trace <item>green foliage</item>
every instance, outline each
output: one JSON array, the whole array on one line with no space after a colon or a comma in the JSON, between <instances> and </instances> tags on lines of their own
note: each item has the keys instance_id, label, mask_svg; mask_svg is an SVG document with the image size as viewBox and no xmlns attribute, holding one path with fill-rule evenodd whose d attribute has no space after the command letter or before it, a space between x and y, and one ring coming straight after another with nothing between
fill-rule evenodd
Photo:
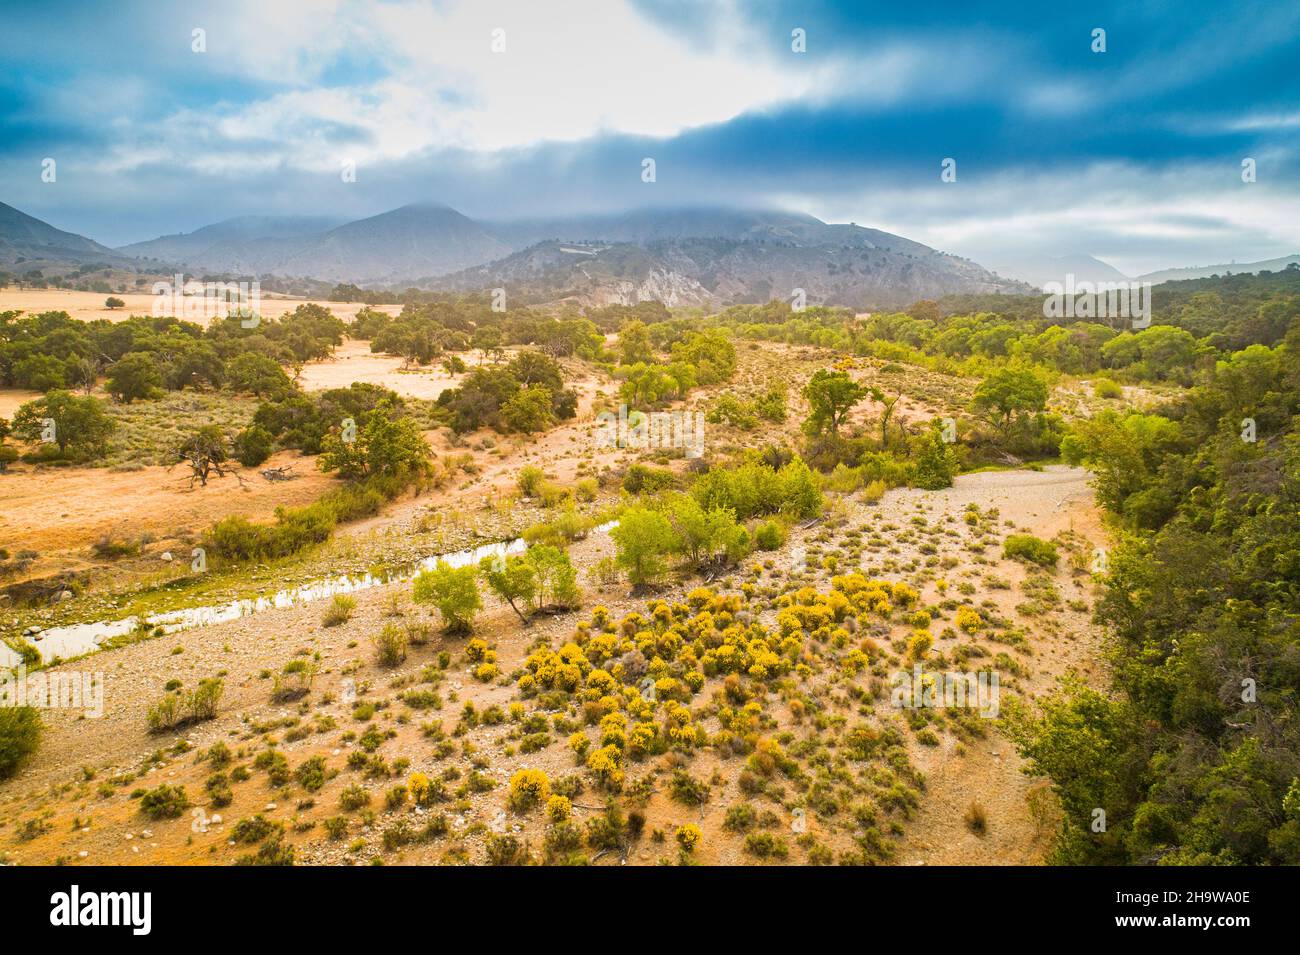
<instances>
[{"instance_id":1,"label":"green foliage","mask_svg":"<svg viewBox=\"0 0 1300 955\"><path fill-rule=\"evenodd\" d=\"M778 470L750 455L737 466L714 468L699 477L690 492L707 511L721 506L730 509L738 520L746 520L752 517L780 513L795 519L805 519L819 515L824 505L824 499L815 477L801 458L795 457Z\"/></svg>"},{"instance_id":2,"label":"green foliage","mask_svg":"<svg viewBox=\"0 0 1300 955\"><path fill-rule=\"evenodd\" d=\"M951 445L943 440L941 430L936 424L912 440L912 472L910 483L916 487L929 490L936 490L952 486L954 476L958 467L956 457Z\"/></svg>"},{"instance_id":3,"label":"green foliage","mask_svg":"<svg viewBox=\"0 0 1300 955\"><path fill-rule=\"evenodd\" d=\"M1055 568L1060 557L1054 544L1029 534L1014 534L1007 537L1004 542L1003 557L1049 568Z\"/></svg>"},{"instance_id":4,"label":"green foliage","mask_svg":"<svg viewBox=\"0 0 1300 955\"><path fill-rule=\"evenodd\" d=\"M77 460L90 460L103 454L114 426L101 401L92 397L77 397L66 391L56 390L48 393L42 398L23 404L15 413L12 424L13 434L28 441L40 441L47 428L46 419L53 421L53 444L58 448L59 454Z\"/></svg>"},{"instance_id":5,"label":"green foliage","mask_svg":"<svg viewBox=\"0 0 1300 955\"><path fill-rule=\"evenodd\" d=\"M455 568L440 559L434 568L422 571L414 581L413 599L418 603L432 603L442 617L446 631L450 633L467 633L472 631L474 617L483 606L477 584L478 569L471 565Z\"/></svg>"},{"instance_id":6,"label":"green foliage","mask_svg":"<svg viewBox=\"0 0 1300 955\"><path fill-rule=\"evenodd\" d=\"M805 431L812 437L828 432L832 435L838 435L839 428L848 412L869 394L869 389L859 384L846 372L821 369L814 374L803 390L803 395L810 405L810 414L805 424Z\"/></svg>"},{"instance_id":7,"label":"green foliage","mask_svg":"<svg viewBox=\"0 0 1300 955\"><path fill-rule=\"evenodd\" d=\"M255 467L265 462L272 452L274 439L269 431L257 425L252 425L239 433L234 440L232 450L237 460L246 467Z\"/></svg>"},{"instance_id":8,"label":"green foliage","mask_svg":"<svg viewBox=\"0 0 1300 955\"><path fill-rule=\"evenodd\" d=\"M355 435L349 435L342 427L330 432L322 442L322 452L316 463L321 471L338 471L342 477L357 479L371 476L392 477L398 475L421 474L427 472L432 453L415 422L408 418L398 416L394 405L385 400L368 413L363 421L357 425Z\"/></svg>"},{"instance_id":9,"label":"green foliage","mask_svg":"<svg viewBox=\"0 0 1300 955\"><path fill-rule=\"evenodd\" d=\"M106 385L108 392L116 399L128 404L134 400L157 398L161 396L163 380L154 354L142 352L130 352L109 367Z\"/></svg>"},{"instance_id":10,"label":"green foliage","mask_svg":"<svg viewBox=\"0 0 1300 955\"><path fill-rule=\"evenodd\" d=\"M40 714L36 708L28 706L0 705L0 779L5 779L13 775L26 759L35 753L39 745L42 729Z\"/></svg>"},{"instance_id":11,"label":"green foliage","mask_svg":"<svg viewBox=\"0 0 1300 955\"><path fill-rule=\"evenodd\" d=\"M1034 712L1014 712L1007 721L1033 772L1049 776L1066 815L1055 858L1085 864L1300 864L1300 715L1297 711L1296 649L1300 641L1300 440L1294 427L1300 410L1300 333L1293 324L1282 347L1250 346L1209 368L1201 384L1154 414L1102 414L1076 424L1063 450L1095 470L1099 497L1130 531L1110 552L1097 618L1110 629L1108 694L1067 681ZM1097 809L1105 810L1105 831L1095 825ZM1257 425L1258 433L1242 432L1246 417Z\"/></svg>"},{"instance_id":12,"label":"green foliage","mask_svg":"<svg viewBox=\"0 0 1300 955\"><path fill-rule=\"evenodd\" d=\"M677 548L678 540L668 519L660 512L635 505L623 511L617 526L610 530L610 535L617 547L616 564L626 572L631 583L637 586L649 584L659 579L667 569L665 557Z\"/></svg>"},{"instance_id":13,"label":"green foliage","mask_svg":"<svg viewBox=\"0 0 1300 955\"><path fill-rule=\"evenodd\" d=\"M1028 366L1007 365L992 372L976 388L973 400L973 407L977 412L987 415L999 429L1005 431L1010 425L1014 416L1031 412L1041 411L1045 408L1048 395L1048 386L1041 376Z\"/></svg>"}]
</instances>

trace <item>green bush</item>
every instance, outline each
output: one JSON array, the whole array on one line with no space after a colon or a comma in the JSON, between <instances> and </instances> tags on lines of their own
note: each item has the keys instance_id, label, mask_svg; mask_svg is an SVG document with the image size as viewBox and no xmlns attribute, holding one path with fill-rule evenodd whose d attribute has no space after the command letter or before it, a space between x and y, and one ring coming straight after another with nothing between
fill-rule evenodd
<instances>
[{"instance_id":1,"label":"green bush","mask_svg":"<svg viewBox=\"0 0 1300 955\"><path fill-rule=\"evenodd\" d=\"M35 753L39 745L42 727L39 711L32 707L0 705L0 779L7 778L13 774L24 760Z\"/></svg>"},{"instance_id":2,"label":"green bush","mask_svg":"<svg viewBox=\"0 0 1300 955\"><path fill-rule=\"evenodd\" d=\"M153 819L178 818L191 805L183 787L164 784L142 795L140 806L141 812Z\"/></svg>"},{"instance_id":3,"label":"green bush","mask_svg":"<svg viewBox=\"0 0 1300 955\"><path fill-rule=\"evenodd\" d=\"M778 550L782 545L785 536L781 526L774 521L768 521L756 527L754 539L758 549L766 551Z\"/></svg>"},{"instance_id":4,"label":"green bush","mask_svg":"<svg viewBox=\"0 0 1300 955\"><path fill-rule=\"evenodd\" d=\"M244 467L255 467L265 462L272 452L273 446L273 437L269 431L257 425L253 425L239 433L235 438L233 444L233 454Z\"/></svg>"},{"instance_id":5,"label":"green bush","mask_svg":"<svg viewBox=\"0 0 1300 955\"><path fill-rule=\"evenodd\" d=\"M1003 553L1004 557L1045 567L1056 567L1058 560L1058 553L1054 544L1028 534L1009 535L1005 540Z\"/></svg>"}]
</instances>

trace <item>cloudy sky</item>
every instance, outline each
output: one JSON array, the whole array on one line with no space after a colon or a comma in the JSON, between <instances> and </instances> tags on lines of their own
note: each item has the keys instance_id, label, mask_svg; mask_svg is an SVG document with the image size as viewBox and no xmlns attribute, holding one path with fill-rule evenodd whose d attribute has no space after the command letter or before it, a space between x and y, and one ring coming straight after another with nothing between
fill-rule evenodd
<instances>
[{"instance_id":1,"label":"cloudy sky","mask_svg":"<svg viewBox=\"0 0 1300 955\"><path fill-rule=\"evenodd\" d=\"M0 21L0 201L113 246L244 214L371 215L412 201L441 200L474 217L506 218L686 204L777 206L888 230L992 265L1021 252L1093 254L1130 273L1171 266L1254 260L1300 251L1300 2L991 3L974 0L834 4L594 0L352 3L345 0L72 3L5 1ZM940 182L941 163L956 159L956 182ZM44 158L56 159L57 181L41 181ZM642 182L642 160L655 159L656 182ZM1244 159L1254 159L1256 182L1242 182ZM1105 52L1094 52L1096 29L1105 29ZM340 173L354 162L355 183Z\"/></svg>"}]
</instances>

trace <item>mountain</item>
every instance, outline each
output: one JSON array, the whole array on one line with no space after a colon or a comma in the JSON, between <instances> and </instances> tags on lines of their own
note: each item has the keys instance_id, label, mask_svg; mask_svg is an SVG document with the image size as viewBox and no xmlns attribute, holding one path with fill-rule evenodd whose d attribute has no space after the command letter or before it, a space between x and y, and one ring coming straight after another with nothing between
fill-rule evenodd
<instances>
[{"instance_id":1,"label":"mountain","mask_svg":"<svg viewBox=\"0 0 1300 955\"><path fill-rule=\"evenodd\" d=\"M1130 279L1111 265L1092 256L1084 254L1053 256L1031 253L1003 256L1003 264L992 267L992 271L1000 275L1026 282L1040 290L1049 282L1065 283L1067 275L1073 275L1076 282L1126 282Z\"/></svg>"},{"instance_id":2,"label":"mountain","mask_svg":"<svg viewBox=\"0 0 1300 955\"><path fill-rule=\"evenodd\" d=\"M1025 285L998 278L975 264L893 236L861 229L857 233L837 232L845 241L833 244L798 245L792 241L708 237L652 240L643 244L545 241L493 263L417 283L422 287L459 293L500 286L526 302L570 298L585 305L628 304L655 298L670 306L715 306L791 298L803 288L808 304L837 304L856 308L889 307L958 292L1033 292Z\"/></svg>"},{"instance_id":3,"label":"mountain","mask_svg":"<svg viewBox=\"0 0 1300 955\"><path fill-rule=\"evenodd\" d=\"M476 222L446 205L422 202L364 219L314 231L315 219L237 218L182 236L167 236L119 250L195 269L236 274L289 276L401 289L413 285L430 289L465 291L504 286L535 301L574 296L591 303L627 302L656 297L670 304L714 305L792 297L796 288L804 288L809 302L863 306L899 305L951 293L1031 292L1031 287L992 274L972 262L889 233L850 224L829 224L807 214L771 210L706 207L641 209L609 214L557 218Z\"/></svg>"},{"instance_id":4,"label":"mountain","mask_svg":"<svg viewBox=\"0 0 1300 955\"><path fill-rule=\"evenodd\" d=\"M891 234L850 224L831 225L804 213L720 207L682 207L664 209L646 208L613 214L485 223L495 234L511 244L516 251L547 240L645 244L657 240L704 238L784 242L800 245L858 244L865 240L876 247L893 251L916 253L930 251L923 245Z\"/></svg>"},{"instance_id":5,"label":"mountain","mask_svg":"<svg viewBox=\"0 0 1300 955\"><path fill-rule=\"evenodd\" d=\"M446 205L426 203L409 205L365 219L348 222L307 218L242 217L210 226L187 235L169 236L124 247L120 251L211 271L253 275L272 274L342 282L371 283L397 282L419 275L441 275L507 255L513 250L478 224Z\"/></svg>"},{"instance_id":6,"label":"mountain","mask_svg":"<svg viewBox=\"0 0 1300 955\"><path fill-rule=\"evenodd\" d=\"M258 250L271 250L279 247L296 248L295 244L282 242L318 235L343 224L346 220L336 218L305 216L243 216L222 221L191 232L169 235L120 247L116 250L125 255L172 264L205 268L215 271L270 271L241 268L245 263L254 264L272 253Z\"/></svg>"},{"instance_id":7,"label":"mountain","mask_svg":"<svg viewBox=\"0 0 1300 955\"><path fill-rule=\"evenodd\" d=\"M311 240L270 271L337 281L374 282L399 281L420 275L442 275L510 254L511 248L480 225L450 207L439 204L412 204L372 217L345 224Z\"/></svg>"},{"instance_id":8,"label":"mountain","mask_svg":"<svg viewBox=\"0 0 1300 955\"><path fill-rule=\"evenodd\" d=\"M1141 281L1157 284L1162 282L1206 278L1217 275L1256 273L1267 271L1275 272L1284 270L1292 263L1300 263L1300 254L1293 254L1283 257L1249 263L1231 263L1199 267L1174 268L1149 273L1136 277Z\"/></svg>"},{"instance_id":9,"label":"mountain","mask_svg":"<svg viewBox=\"0 0 1300 955\"><path fill-rule=\"evenodd\" d=\"M23 271L54 265L97 263L108 265L129 264L129 260L112 250L81 235L60 230L39 219L26 214L4 203L0 203L0 266L11 266L21 264Z\"/></svg>"}]
</instances>

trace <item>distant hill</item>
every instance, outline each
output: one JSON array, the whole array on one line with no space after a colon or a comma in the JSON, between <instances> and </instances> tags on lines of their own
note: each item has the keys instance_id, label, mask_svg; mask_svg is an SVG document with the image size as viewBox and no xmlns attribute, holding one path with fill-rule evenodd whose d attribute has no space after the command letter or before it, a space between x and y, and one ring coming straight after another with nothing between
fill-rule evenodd
<instances>
[{"instance_id":1,"label":"distant hill","mask_svg":"<svg viewBox=\"0 0 1300 955\"><path fill-rule=\"evenodd\" d=\"M243 216L222 221L191 232L165 236L120 247L116 250L121 254L178 265L189 265L217 271L271 271L245 267L259 264L262 257L255 250L271 250L281 244L288 249L296 248L297 244L283 241L316 236L342 224L347 220L325 217L295 216Z\"/></svg>"},{"instance_id":2,"label":"distant hill","mask_svg":"<svg viewBox=\"0 0 1300 955\"><path fill-rule=\"evenodd\" d=\"M26 214L4 203L0 203L0 266L7 267L19 266L16 271L23 272L52 265L99 263L106 265L120 265L130 260L109 248L80 235L60 230L41 220Z\"/></svg>"},{"instance_id":3,"label":"distant hill","mask_svg":"<svg viewBox=\"0 0 1300 955\"><path fill-rule=\"evenodd\" d=\"M643 244L545 241L498 261L447 276L423 280L418 286L460 292L499 286L528 302L570 298L587 305L630 304L654 298L670 306L711 306L792 298L796 289L804 289L808 304L834 304L860 308L897 306L954 292L1033 292L1027 286L998 278L973 263L888 234L862 229L855 233L838 230L841 242L803 245L788 239L707 237L651 240Z\"/></svg>"},{"instance_id":4,"label":"distant hill","mask_svg":"<svg viewBox=\"0 0 1300 955\"><path fill-rule=\"evenodd\" d=\"M1232 274L1254 274L1264 271L1277 272L1286 268L1293 263L1300 263L1300 254L1293 254L1283 257L1248 263L1230 263L1199 267L1175 268L1148 273L1137 277L1141 281L1157 284L1163 282L1207 278L1217 275L1222 276Z\"/></svg>"},{"instance_id":5,"label":"distant hill","mask_svg":"<svg viewBox=\"0 0 1300 955\"><path fill-rule=\"evenodd\" d=\"M230 220L181 236L169 236L125 247L121 251L217 272L298 276L338 282L381 283L426 274L444 274L508 254L512 249L479 225L448 206L437 204L412 204L366 219L343 223L324 219L248 217Z\"/></svg>"},{"instance_id":6,"label":"distant hill","mask_svg":"<svg viewBox=\"0 0 1300 955\"><path fill-rule=\"evenodd\" d=\"M560 218L478 222L440 203L416 203L351 223L304 217L240 217L182 234L131 244L107 255L130 255L153 268L172 266L198 272L314 280L399 290L413 285L430 290L474 291L503 285L530 302L572 298L595 304L656 299L672 305L717 305L791 298L802 288L809 303L868 307L898 305L949 294L1032 293L1033 287L995 275L967 259L940 252L903 237L853 224L830 224L809 215L776 210L706 207L641 209L618 213Z\"/></svg>"},{"instance_id":7,"label":"distant hill","mask_svg":"<svg viewBox=\"0 0 1300 955\"><path fill-rule=\"evenodd\" d=\"M1125 282L1129 278L1113 266L1090 255L1082 254L1055 256L1027 253L1014 256L1003 257L1001 264L995 265L991 270L999 275L1026 282L1041 291L1048 282L1065 283L1067 275L1074 275L1075 281L1102 282Z\"/></svg>"}]
</instances>

